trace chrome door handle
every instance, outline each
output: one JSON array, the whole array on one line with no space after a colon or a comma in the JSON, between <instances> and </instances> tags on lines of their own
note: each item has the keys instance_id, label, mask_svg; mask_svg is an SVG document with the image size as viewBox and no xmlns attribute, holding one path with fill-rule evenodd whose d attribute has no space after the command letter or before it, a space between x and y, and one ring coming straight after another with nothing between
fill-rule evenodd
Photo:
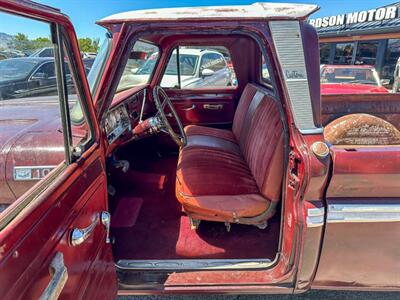
<instances>
[{"instance_id":1,"label":"chrome door handle","mask_svg":"<svg viewBox=\"0 0 400 300\"><path fill-rule=\"evenodd\" d=\"M92 224L91 223L88 227L80 229L81 228L74 228L71 233L70 241L72 246L76 246L82 244L90 235L93 231L97 224L98 220L97 214Z\"/></svg>"},{"instance_id":2,"label":"chrome door handle","mask_svg":"<svg viewBox=\"0 0 400 300\"><path fill-rule=\"evenodd\" d=\"M196 105L194 104L193 104L191 106L187 108L183 108L182 110L186 111L190 111L196 109Z\"/></svg>"},{"instance_id":3,"label":"chrome door handle","mask_svg":"<svg viewBox=\"0 0 400 300\"><path fill-rule=\"evenodd\" d=\"M223 104L204 104L203 107L204 109L213 110L219 110L223 109Z\"/></svg>"},{"instance_id":4,"label":"chrome door handle","mask_svg":"<svg viewBox=\"0 0 400 300\"><path fill-rule=\"evenodd\" d=\"M66 283L68 278L68 274L67 269L64 264L63 255L61 252L57 252L51 262L49 268L49 272L51 276L51 280L46 288L38 300L57 300L62 291Z\"/></svg>"},{"instance_id":5,"label":"chrome door handle","mask_svg":"<svg viewBox=\"0 0 400 300\"><path fill-rule=\"evenodd\" d=\"M109 212L105 211L103 211L100 216L101 216L101 222L105 228L106 232L106 243L111 243L110 233L110 229L111 217Z\"/></svg>"}]
</instances>

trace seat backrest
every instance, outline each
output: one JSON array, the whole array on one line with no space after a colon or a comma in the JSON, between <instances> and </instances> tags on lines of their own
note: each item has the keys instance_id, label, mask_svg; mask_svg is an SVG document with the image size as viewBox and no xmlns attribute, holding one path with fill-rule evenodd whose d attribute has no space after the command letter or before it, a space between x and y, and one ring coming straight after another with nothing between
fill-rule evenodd
<instances>
[{"instance_id":1,"label":"seat backrest","mask_svg":"<svg viewBox=\"0 0 400 300\"><path fill-rule=\"evenodd\" d=\"M247 112L252 101L257 91L257 87L252 84L247 84L240 98L237 109L236 110L233 121L232 131L238 143L240 140L241 132L246 118Z\"/></svg>"},{"instance_id":2,"label":"seat backrest","mask_svg":"<svg viewBox=\"0 0 400 300\"><path fill-rule=\"evenodd\" d=\"M235 115L233 131L239 145L242 153L250 169L260 191L265 197L272 201L278 201L280 197L284 165L284 130L279 103L271 96L266 93L263 89L252 84L248 84L244 91L238 106L238 110Z\"/></svg>"}]
</instances>

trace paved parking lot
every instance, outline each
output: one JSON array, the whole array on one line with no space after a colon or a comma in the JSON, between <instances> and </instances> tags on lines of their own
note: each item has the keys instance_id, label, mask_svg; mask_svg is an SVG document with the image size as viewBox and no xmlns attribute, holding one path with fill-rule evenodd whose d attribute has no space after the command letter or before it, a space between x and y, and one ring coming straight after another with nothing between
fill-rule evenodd
<instances>
[{"instance_id":1,"label":"paved parking lot","mask_svg":"<svg viewBox=\"0 0 400 300\"><path fill-rule=\"evenodd\" d=\"M372 300L383 300L400 299L400 293L376 292L373 293L369 292L348 292L326 291L312 291L304 294L296 295L251 295L229 296L219 296L215 295L199 296L141 296L119 297L118 300L151 300L155 299L176 300L262 300L318 300L332 299L339 300L361 300L365 299Z\"/></svg>"}]
</instances>

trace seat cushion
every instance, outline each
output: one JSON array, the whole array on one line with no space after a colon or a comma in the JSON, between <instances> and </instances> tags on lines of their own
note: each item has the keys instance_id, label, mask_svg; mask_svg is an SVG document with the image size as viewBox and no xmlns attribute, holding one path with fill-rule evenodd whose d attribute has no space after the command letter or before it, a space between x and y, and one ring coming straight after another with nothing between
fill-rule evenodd
<instances>
[{"instance_id":1,"label":"seat cushion","mask_svg":"<svg viewBox=\"0 0 400 300\"><path fill-rule=\"evenodd\" d=\"M250 171L242 157L236 154L215 149L199 148L184 148L181 152L179 157L177 169L177 179L180 185L182 194L195 196L200 195L230 195L258 193L258 189L255 181Z\"/></svg>"},{"instance_id":2,"label":"seat cushion","mask_svg":"<svg viewBox=\"0 0 400 300\"><path fill-rule=\"evenodd\" d=\"M270 201L262 196L259 192L257 185L251 173L242 157L236 154L215 149L184 148L181 152L178 163L176 188L177 192L177 197L184 207L187 213L202 219L213 220L223 220L233 222L235 218L248 217L252 217L261 214L269 207Z\"/></svg>"},{"instance_id":3,"label":"seat cushion","mask_svg":"<svg viewBox=\"0 0 400 300\"><path fill-rule=\"evenodd\" d=\"M236 143L236 141L232 131L223 129L194 125L187 125L184 130L189 140L191 136L207 136L221 139Z\"/></svg>"}]
</instances>

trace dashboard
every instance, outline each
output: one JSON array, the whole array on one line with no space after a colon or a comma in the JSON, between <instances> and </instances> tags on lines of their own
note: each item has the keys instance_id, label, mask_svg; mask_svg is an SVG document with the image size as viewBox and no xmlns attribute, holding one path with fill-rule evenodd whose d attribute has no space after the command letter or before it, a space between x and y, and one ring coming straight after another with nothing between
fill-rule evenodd
<instances>
[{"instance_id":1,"label":"dashboard","mask_svg":"<svg viewBox=\"0 0 400 300\"><path fill-rule=\"evenodd\" d=\"M139 119L140 109L144 94L144 90L142 90L129 97L126 99L122 100L122 102L111 108L108 112L106 116L104 124L108 142L109 146L124 135L131 132L132 128L137 125Z\"/></svg>"}]
</instances>

